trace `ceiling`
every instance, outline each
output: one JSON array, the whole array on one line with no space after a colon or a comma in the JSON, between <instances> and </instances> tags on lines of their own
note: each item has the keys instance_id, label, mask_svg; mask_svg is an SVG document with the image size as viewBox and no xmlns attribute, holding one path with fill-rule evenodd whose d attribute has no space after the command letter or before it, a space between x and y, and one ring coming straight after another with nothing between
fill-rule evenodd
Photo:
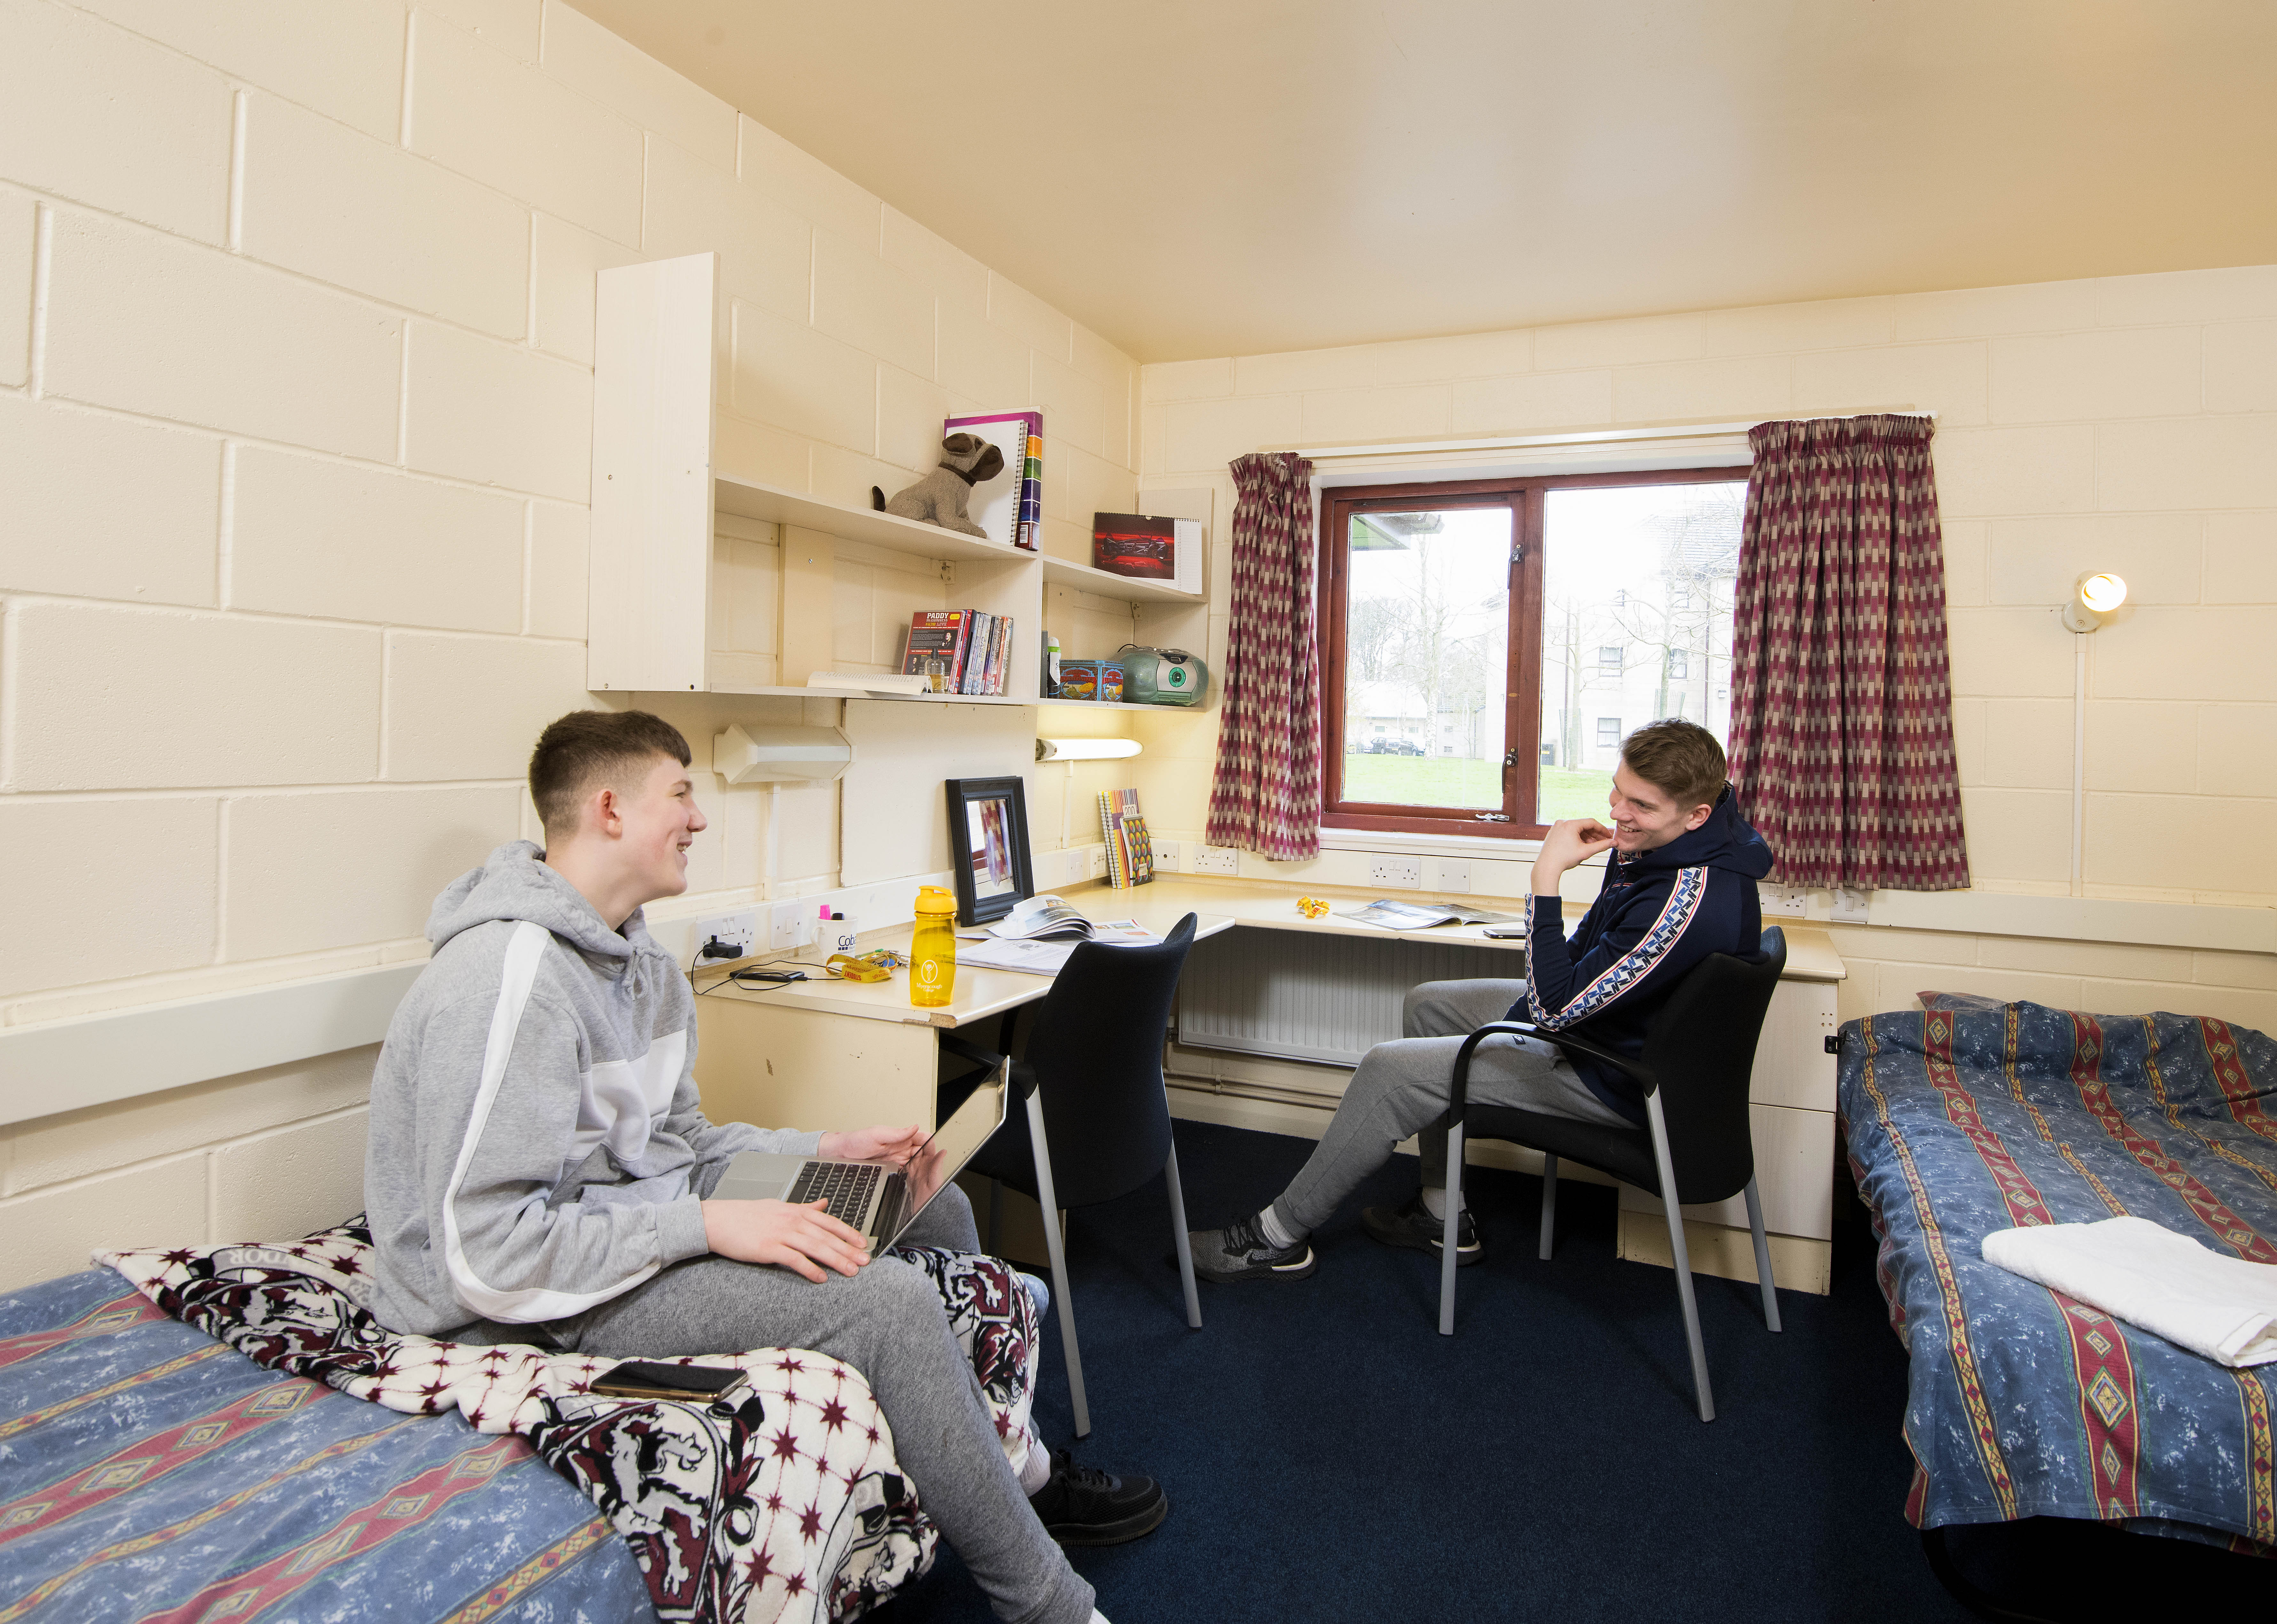
<instances>
[{"instance_id":1,"label":"ceiling","mask_svg":"<svg viewBox=\"0 0 2277 1624\"><path fill-rule=\"evenodd\" d=\"M1143 361L1278 351L1618 316L2277 260L2277 6L2267 0L1040 0L948 8L900 0L574 0L583 11Z\"/></svg>"}]
</instances>

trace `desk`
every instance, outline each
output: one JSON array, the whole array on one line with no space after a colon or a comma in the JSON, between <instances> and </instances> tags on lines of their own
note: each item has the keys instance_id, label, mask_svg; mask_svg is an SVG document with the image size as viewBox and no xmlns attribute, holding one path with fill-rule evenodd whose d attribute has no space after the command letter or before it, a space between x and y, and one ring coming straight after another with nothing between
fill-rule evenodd
<instances>
[{"instance_id":1,"label":"desk","mask_svg":"<svg viewBox=\"0 0 2277 1624\"><path fill-rule=\"evenodd\" d=\"M933 1124L940 1032L989 1018L1046 995L1050 978L960 966L951 1004L933 1010L910 1005L905 973L870 985L817 980L765 991L725 984L725 971L698 972L698 1081L708 1116L818 1130L883 1121ZM1825 1292L1832 1254L1834 1063L1822 1044L1835 1029L1835 987L1846 969L1823 929L1774 919L1787 929L1789 960L1760 1041L1750 1094L1759 1178L1780 1285ZM1123 891L1095 884L1061 894L1092 919L1131 918L1160 934L1193 911L1199 939L1218 938L1216 951L1279 959L1298 949L1314 961L1340 937L1361 953L1385 944L1454 944L1509 958L1505 977L1523 976L1523 942L1487 940L1478 926L1394 933L1331 916L1308 920L1296 911L1298 888L1177 876ZM1336 1064L1294 1064L1234 1052L1203 1056L1182 1018L1181 1041L1169 1052L1173 1113L1284 1132L1320 1132L1340 1096L1350 1069ZM1753 1280L1753 1250L1737 1202L1687 1210L1694 1269ZM1656 1198L1626 1188L1620 1195L1620 1254L1666 1264L1667 1234ZM908 947L910 926L864 934L864 947ZM1306 888L1341 906L1367 902L1379 893ZM1480 898L1496 911L1519 912L1519 899ZM1505 1147L1480 1146L1481 1159L1501 1160ZM1389 1027L1367 1040L1397 1035L1395 999ZM1512 1153L1519 1166L1534 1165L1528 1153ZM1208 1071L1187 1069L1199 1057Z\"/></svg>"},{"instance_id":2,"label":"desk","mask_svg":"<svg viewBox=\"0 0 2277 1624\"><path fill-rule=\"evenodd\" d=\"M762 989L730 982L727 966L697 972L697 1083L708 1117L816 1131L885 1122L933 1125L939 1033L988 1019L1045 996L1053 978L960 964L948 1005L926 1010L910 1005L906 970L884 982L859 983L831 980L815 964L807 981ZM1067 902L1094 921L1128 918L1163 935L1188 911L1197 912L1197 940L1230 930L1236 921L1227 911L1209 911L1184 888L1149 886L1123 890L1093 887L1065 893ZM906 925L863 935L864 950L889 948L907 953L914 926Z\"/></svg>"}]
</instances>

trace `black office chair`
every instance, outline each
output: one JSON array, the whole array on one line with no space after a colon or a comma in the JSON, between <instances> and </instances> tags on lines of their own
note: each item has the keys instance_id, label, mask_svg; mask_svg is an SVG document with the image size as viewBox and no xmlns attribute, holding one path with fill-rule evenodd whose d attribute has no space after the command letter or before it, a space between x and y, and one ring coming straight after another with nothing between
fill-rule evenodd
<instances>
[{"instance_id":1,"label":"black office chair","mask_svg":"<svg viewBox=\"0 0 2277 1624\"><path fill-rule=\"evenodd\" d=\"M1042 1212L1078 1437L1091 1430L1057 1211L1112 1201L1138 1188L1160 1171L1165 1176L1189 1326L1199 1330L1201 1322L1161 1065L1162 1050L1172 1000L1197 921L1188 913L1160 944L1136 948L1078 943L1037 1010L1022 1058L1012 1062L1012 1079L1024 1102L967 1166L1036 1198ZM988 1245L995 1245L995 1204L992 1199Z\"/></svg>"},{"instance_id":2,"label":"black office chair","mask_svg":"<svg viewBox=\"0 0 2277 1624\"><path fill-rule=\"evenodd\" d=\"M1765 1316L1771 1332L1781 1329L1753 1160L1748 1098L1755 1050L1787 954L1784 931L1775 927L1763 932L1760 953L1751 958L1714 954L1690 971L1649 1022L1642 1057L1631 1062L1578 1035L1517 1020L1492 1023L1470 1034L1458 1052L1452 1078L1439 1330L1452 1336L1463 1147L1466 1138L1499 1139L1539 1149L1545 1156L1539 1257L1551 1256L1557 1166L1563 1156L1661 1197L1665 1209L1698 1407L1703 1422L1715 1415L1679 1207L1745 1195ZM1466 1104L1471 1056L1483 1039L1496 1033L1534 1038L1619 1069L1643 1088L1649 1128L1617 1128L1517 1109Z\"/></svg>"}]
</instances>

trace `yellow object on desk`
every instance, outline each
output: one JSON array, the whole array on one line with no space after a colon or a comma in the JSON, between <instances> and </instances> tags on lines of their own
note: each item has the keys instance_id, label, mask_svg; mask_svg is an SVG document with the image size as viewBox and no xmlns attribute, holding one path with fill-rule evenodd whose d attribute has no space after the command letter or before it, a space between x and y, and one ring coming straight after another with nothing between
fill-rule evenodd
<instances>
[{"instance_id":1,"label":"yellow object on desk","mask_svg":"<svg viewBox=\"0 0 2277 1624\"><path fill-rule=\"evenodd\" d=\"M826 969L831 976L857 982L877 982L890 979L890 968L869 955L859 957L842 953L832 955L826 964Z\"/></svg>"},{"instance_id":2,"label":"yellow object on desk","mask_svg":"<svg viewBox=\"0 0 2277 1624\"><path fill-rule=\"evenodd\" d=\"M910 952L910 995L912 1006L923 1008L945 1007L951 1002L956 964L954 925L956 911L956 899L946 888L921 885L915 906L915 923Z\"/></svg>"},{"instance_id":3,"label":"yellow object on desk","mask_svg":"<svg viewBox=\"0 0 2277 1624\"><path fill-rule=\"evenodd\" d=\"M1307 919L1319 919L1328 914L1331 909L1328 901L1310 896L1300 896L1296 903L1297 909L1302 916Z\"/></svg>"}]
</instances>

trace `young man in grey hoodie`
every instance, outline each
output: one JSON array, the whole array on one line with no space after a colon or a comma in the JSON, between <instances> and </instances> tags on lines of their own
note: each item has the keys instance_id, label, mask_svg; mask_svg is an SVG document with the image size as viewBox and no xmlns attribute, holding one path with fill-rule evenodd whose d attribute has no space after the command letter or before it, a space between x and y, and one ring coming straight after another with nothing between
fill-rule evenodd
<instances>
[{"instance_id":1,"label":"young man in grey hoodie","mask_svg":"<svg viewBox=\"0 0 2277 1624\"><path fill-rule=\"evenodd\" d=\"M871 1259L859 1233L813 1204L707 1199L731 1157L745 1149L903 1163L925 1137L915 1125L810 1134L705 1119L693 1074L697 1030L689 979L645 931L641 905L685 890L688 845L706 823L694 799L689 746L676 729L648 713L575 712L548 727L532 755L529 783L548 843L511 842L444 890L428 924L435 955L395 1014L374 1076L366 1179L379 1320L395 1330L461 1340L531 1342L613 1358L723 1353L774 1345L814 1348L862 1371L892 1426L897 1459L1001 1618L1019 1624L1101 1624L1091 1591L1055 1544L1107 1544L1140 1536L1162 1521L1168 1502L1151 1479L1114 1476L1049 1457L1035 1437L1001 1441L934 1287L924 1271L890 1254ZM908 1232L910 1244L979 1251L969 1204L950 1186Z\"/></svg>"}]
</instances>

